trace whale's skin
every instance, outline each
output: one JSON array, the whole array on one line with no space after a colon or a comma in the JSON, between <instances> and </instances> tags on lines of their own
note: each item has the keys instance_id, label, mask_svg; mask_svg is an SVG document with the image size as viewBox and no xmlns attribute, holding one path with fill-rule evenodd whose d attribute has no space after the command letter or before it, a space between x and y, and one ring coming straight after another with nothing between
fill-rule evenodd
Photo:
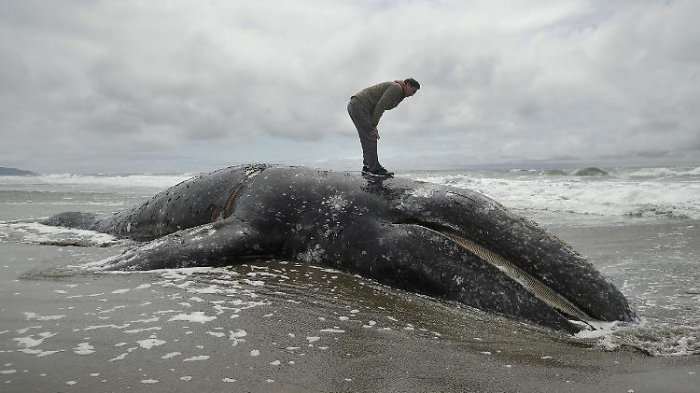
<instances>
[{"instance_id":1,"label":"whale's skin","mask_svg":"<svg viewBox=\"0 0 700 393\"><path fill-rule=\"evenodd\" d=\"M572 333L581 329L561 313L541 300L518 281L481 257L452 241L450 235L460 236L500 255L574 304L596 321L634 321L636 317L622 293L587 261L569 246L533 222L510 212L499 203L475 191L398 178L370 179L355 173L326 171L294 166L256 164L229 167L187 180L160 193L141 205L111 215L73 212L62 213L44 220L44 224L94 230L138 241L142 244L102 263L99 268L110 270L142 270L230 264L249 258L283 258L326 265L361 275L395 287L457 301L476 308Z\"/></svg>"}]
</instances>

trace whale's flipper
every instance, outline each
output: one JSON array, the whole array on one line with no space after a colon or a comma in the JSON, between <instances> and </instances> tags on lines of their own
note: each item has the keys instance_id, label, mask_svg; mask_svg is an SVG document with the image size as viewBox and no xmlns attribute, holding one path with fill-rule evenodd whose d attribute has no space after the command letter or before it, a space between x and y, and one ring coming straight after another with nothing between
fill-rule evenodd
<instances>
[{"instance_id":1,"label":"whale's flipper","mask_svg":"<svg viewBox=\"0 0 700 393\"><path fill-rule=\"evenodd\" d=\"M228 263L233 259L259 256L264 257L269 255L263 251L265 246L257 232L244 224L224 225L214 223L176 232L128 250L122 254L96 263L95 267L104 270L149 270L218 265Z\"/></svg>"}]
</instances>

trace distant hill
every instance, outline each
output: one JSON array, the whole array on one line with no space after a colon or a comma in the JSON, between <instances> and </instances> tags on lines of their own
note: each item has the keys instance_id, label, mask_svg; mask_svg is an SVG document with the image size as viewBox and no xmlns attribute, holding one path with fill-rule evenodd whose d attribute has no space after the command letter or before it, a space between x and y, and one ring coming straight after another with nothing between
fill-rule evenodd
<instances>
[{"instance_id":1,"label":"distant hill","mask_svg":"<svg viewBox=\"0 0 700 393\"><path fill-rule=\"evenodd\" d=\"M0 176L34 176L38 174L28 171L26 171L14 168L0 167Z\"/></svg>"}]
</instances>

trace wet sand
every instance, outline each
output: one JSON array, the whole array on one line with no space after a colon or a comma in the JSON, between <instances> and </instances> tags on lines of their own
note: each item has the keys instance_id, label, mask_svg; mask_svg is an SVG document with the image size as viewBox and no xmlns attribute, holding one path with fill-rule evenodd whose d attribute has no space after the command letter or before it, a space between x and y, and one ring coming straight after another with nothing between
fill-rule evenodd
<instances>
[{"instance_id":1,"label":"wet sand","mask_svg":"<svg viewBox=\"0 0 700 393\"><path fill-rule=\"evenodd\" d=\"M0 243L0 392L114 392L135 391L354 392L699 392L700 356L652 357L627 346L610 353L594 341L586 341L489 315L465 307L387 288L348 274L287 262L252 262L226 270L189 274L170 272L127 274L47 274L45 268L95 260L120 252L115 248L82 248ZM556 231L585 254L605 264L612 248L625 252L625 239L643 238L649 234L625 234L616 229L561 228ZM661 233L660 229L643 227L650 233Z\"/></svg>"}]
</instances>

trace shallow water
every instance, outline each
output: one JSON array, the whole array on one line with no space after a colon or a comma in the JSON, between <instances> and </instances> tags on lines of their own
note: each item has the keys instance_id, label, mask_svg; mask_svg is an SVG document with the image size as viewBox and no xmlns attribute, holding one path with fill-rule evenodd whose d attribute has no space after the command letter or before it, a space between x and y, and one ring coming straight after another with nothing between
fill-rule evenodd
<instances>
[{"instance_id":1,"label":"shallow water","mask_svg":"<svg viewBox=\"0 0 700 393\"><path fill-rule=\"evenodd\" d=\"M700 354L700 292L698 288L700 273L698 266L700 259L700 246L689 239L700 239L700 221L678 221L652 224L600 227L569 227L551 228L591 261L600 270L613 281L628 299L641 319L639 324L615 330L589 334L588 337L599 337L601 345L613 350L620 345L631 345L642 349L649 354L657 356L676 356Z\"/></svg>"}]
</instances>

